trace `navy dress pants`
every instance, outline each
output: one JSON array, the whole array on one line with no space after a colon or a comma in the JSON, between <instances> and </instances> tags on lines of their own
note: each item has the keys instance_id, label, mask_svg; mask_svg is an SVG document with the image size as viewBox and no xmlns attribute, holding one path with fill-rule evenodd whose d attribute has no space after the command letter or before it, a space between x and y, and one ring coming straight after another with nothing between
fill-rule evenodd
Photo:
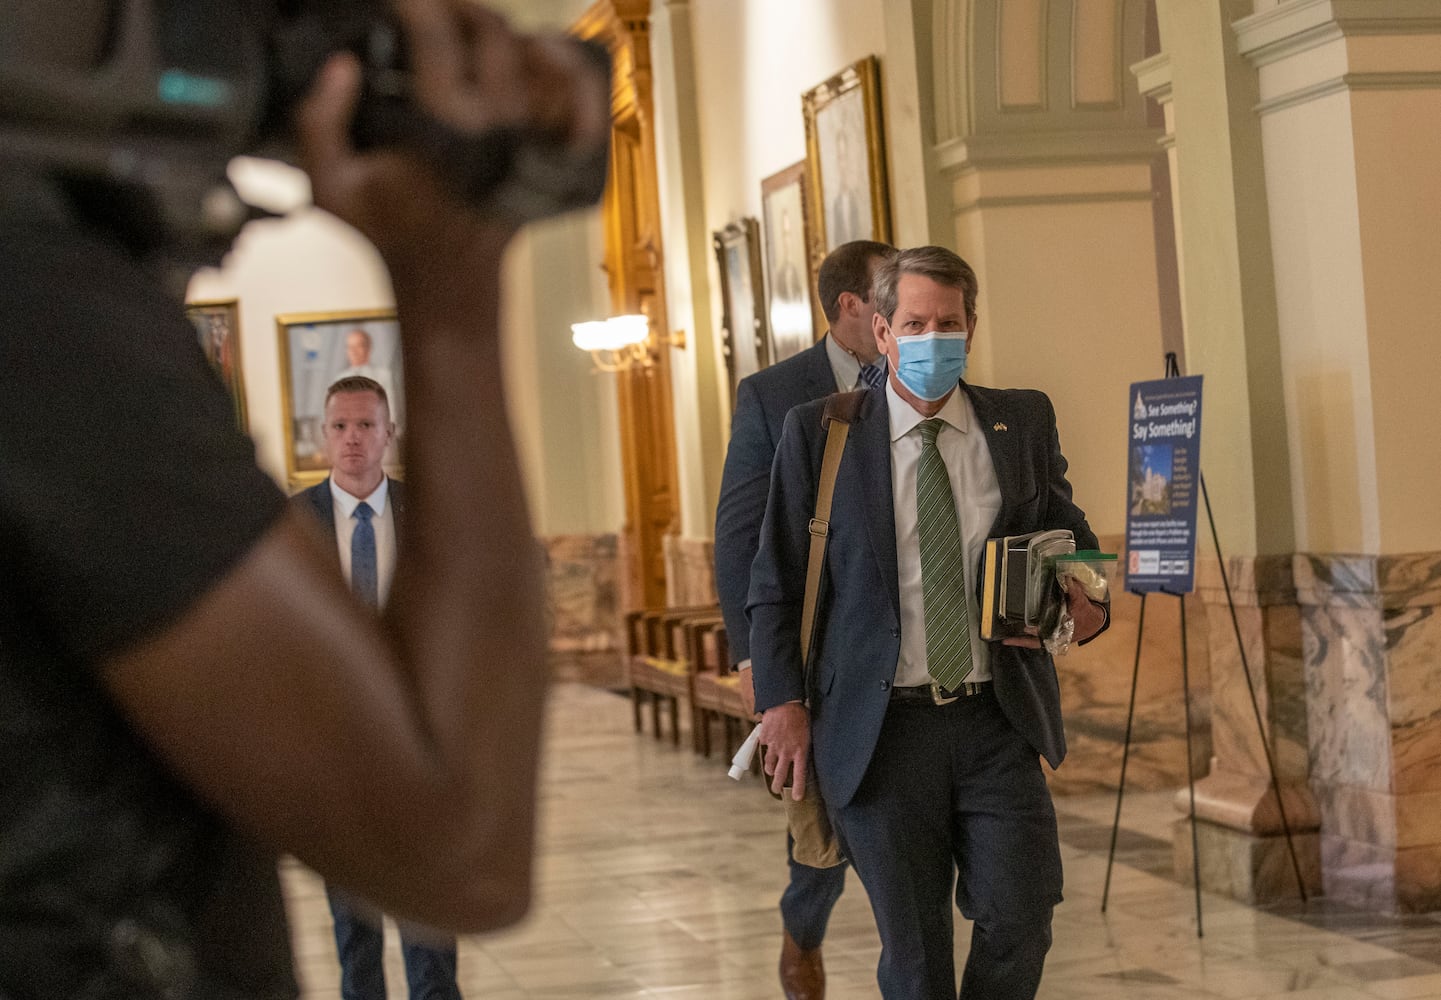
<instances>
[{"instance_id":1,"label":"navy dress pants","mask_svg":"<svg viewBox=\"0 0 1441 1000\"><path fill-rule=\"evenodd\" d=\"M780 905L784 927L800 948L809 951L822 945L830 914L844 889L846 863L829 868L815 868L795 862L793 855L793 838L787 832L787 852L790 880L781 898Z\"/></svg>"},{"instance_id":2,"label":"navy dress pants","mask_svg":"<svg viewBox=\"0 0 1441 1000\"><path fill-rule=\"evenodd\" d=\"M877 978L885 1000L956 1000L953 902L974 923L970 950L959 992L960 1000L1034 1000L1051 940L1051 911L1061 899L1062 877L1055 812L1035 749L1008 723L988 684L982 693L939 707L928 701L891 701L871 763L853 800L834 811L841 839L870 898L883 946Z\"/></svg>"},{"instance_id":3,"label":"navy dress pants","mask_svg":"<svg viewBox=\"0 0 1441 1000\"><path fill-rule=\"evenodd\" d=\"M327 888L341 970L341 995L344 1000L387 1000L383 966L383 915L339 891ZM418 935L415 929L401 922L399 927L410 1000L462 1000L456 982L457 958L454 938L438 943L433 937Z\"/></svg>"}]
</instances>

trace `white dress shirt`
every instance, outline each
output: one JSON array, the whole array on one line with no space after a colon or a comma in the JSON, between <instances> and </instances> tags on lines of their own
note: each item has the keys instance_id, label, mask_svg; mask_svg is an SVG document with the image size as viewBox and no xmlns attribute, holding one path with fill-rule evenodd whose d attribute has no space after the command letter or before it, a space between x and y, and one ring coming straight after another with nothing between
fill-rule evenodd
<instances>
[{"instance_id":1,"label":"white dress shirt","mask_svg":"<svg viewBox=\"0 0 1441 1000\"><path fill-rule=\"evenodd\" d=\"M349 586L351 581L351 544L356 522L354 513L361 500L369 504L374 513L371 521L376 539L377 573L377 594L380 607L384 607L387 602L396 563L397 552L393 508L388 502L388 478L383 476L380 485L367 497L357 498L338 486L332 477L329 482L332 495L335 530L343 576Z\"/></svg>"},{"instance_id":2,"label":"white dress shirt","mask_svg":"<svg viewBox=\"0 0 1441 1000\"><path fill-rule=\"evenodd\" d=\"M965 560L965 587L973 667L966 681L977 682L991 680L987 643L981 639L975 588L976 575L987 534L1001 506L1001 494L985 435L979 428L968 396L958 388L935 416L945 421L937 437L937 447L946 466L956 505ZM921 565L917 519L917 472L923 444L919 425L925 418L897 394L889 379L885 387L889 412L892 491L895 520L901 627L901 646L894 682L897 686L912 687L932 683L927 668Z\"/></svg>"}]
</instances>

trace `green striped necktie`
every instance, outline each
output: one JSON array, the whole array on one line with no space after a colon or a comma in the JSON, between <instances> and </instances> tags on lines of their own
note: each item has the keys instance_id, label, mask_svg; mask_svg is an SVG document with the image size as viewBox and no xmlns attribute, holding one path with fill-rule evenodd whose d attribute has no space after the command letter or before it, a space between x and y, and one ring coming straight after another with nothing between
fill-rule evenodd
<instances>
[{"instance_id":1,"label":"green striped necktie","mask_svg":"<svg viewBox=\"0 0 1441 1000\"><path fill-rule=\"evenodd\" d=\"M964 555L955 503L947 470L936 444L943 420L931 417L920 424L923 444L917 475L917 505L927 663L929 675L946 690L955 691L972 671L972 659L966 600Z\"/></svg>"}]
</instances>

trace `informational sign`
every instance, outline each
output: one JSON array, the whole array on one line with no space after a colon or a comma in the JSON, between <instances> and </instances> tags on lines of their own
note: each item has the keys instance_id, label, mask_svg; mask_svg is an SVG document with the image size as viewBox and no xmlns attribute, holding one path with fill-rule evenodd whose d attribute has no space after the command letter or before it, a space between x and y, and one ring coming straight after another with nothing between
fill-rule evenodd
<instances>
[{"instance_id":1,"label":"informational sign","mask_svg":"<svg viewBox=\"0 0 1441 1000\"><path fill-rule=\"evenodd\" d=\"M1200 447L1202 375L1133 383L1130 388L1130 426L1126 539L1126 590L1134 593L1157 592L1184 594L1193 590L1196 541L1196 518L1200 489Z\"/></svg>"}]
</instances>

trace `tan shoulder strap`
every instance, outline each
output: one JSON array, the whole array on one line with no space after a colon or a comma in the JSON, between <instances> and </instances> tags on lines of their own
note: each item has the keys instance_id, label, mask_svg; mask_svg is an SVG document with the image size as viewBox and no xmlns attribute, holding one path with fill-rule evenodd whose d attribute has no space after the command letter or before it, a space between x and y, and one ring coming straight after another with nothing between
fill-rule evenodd
<instances>
[{"instance_id":1,"label":"tan shoulder strap","mask_svg":"<svg viewBox=\"0 0 1441 1000\"><path fill-rule=\"evenodd\" d=\"M823 567L835 484L850 425L857 418L866 390L835 394L827 398L821 423L827 432L814 516L809 523L810 543L800 632L802 657L808 660ZM806 692L810 692L809 663L807 663Z\"/></svg>"}]
</instances>

